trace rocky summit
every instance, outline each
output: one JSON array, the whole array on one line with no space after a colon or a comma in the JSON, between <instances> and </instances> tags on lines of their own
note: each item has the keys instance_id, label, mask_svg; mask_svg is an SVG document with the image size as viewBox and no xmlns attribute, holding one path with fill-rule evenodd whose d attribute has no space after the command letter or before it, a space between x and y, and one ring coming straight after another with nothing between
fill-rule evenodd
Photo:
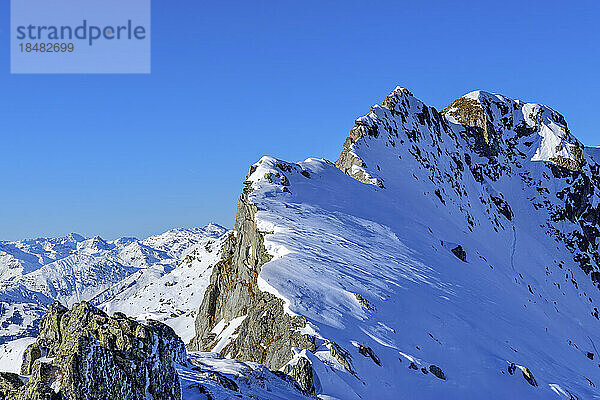
<instances>
[{"instance_id":1,"label":"rocky summit","mask_svg":"<svg viewBox=\"0 0 600 400\"><path fill-rule=\"evenodd\" d=\"M239 199L234 229L179 230L143 241L118 240L110 243L73 236L64 239L0 243L4 292L0 299L0 365L12 373L0 373L0 398L17 399L310 399L346 400L371 399L587 399L600 397L600 249L600 149L581 144L561 113L550 107L482 91L469 92L438 111L400 86L353 123L336 162L312 158L297 164L266 156L250 167ZM79 288L84 288L91 303L77 303L70 311L52 299L72 301L81 297ZM102 279L72 281L71 270L86 278L89 270ZM122 313L141 319L156 318L170 325L136 322ZM22 370L9 369L13 363L24 352ZM47 309L39 324L37 315Z\"/></svg>"},{"instance_id":2,"label":"rocky summit","mask_svg":"<svg viewBox=\"0 0 600 400\"><path fill-rule=\"evenodd\" d=\"M40 321L40 332L36 341L26 349L20 374L29 377L25 385L12 375L0 376L0 393L12 400L39 399L70 399L75 400L126 399L181 400L181 389L176 364L186 364L186 352L183 343L168 326L158 322L139 323L121 314L110 317L98 309L84 302L77 304L70 311L55 301Z\"/></svg>"},{"instance_id":3,"label":"rocky summit","mask_svg":"<svg viewBox=\"0 0 600 400\"><path fill-rule=\"evenodd\" d=\"M196 335L189 349L218 352L223 356L258 362L292 375L307 393L330 399L479 398L484 392L498 399L592 398L599 396L600 374L595 343L600 341L600 259L598 248L600 205L600 150L582 145L570 130L564 117L552 108L481 91L469 93L440 111L423 103L408 90L398 87L364 116L357 119L335 164L321 158L292 163L266 156L250 168L239 202L234 232L230 234L214 269L196 320Z\"/></svg>"}]
</instances>

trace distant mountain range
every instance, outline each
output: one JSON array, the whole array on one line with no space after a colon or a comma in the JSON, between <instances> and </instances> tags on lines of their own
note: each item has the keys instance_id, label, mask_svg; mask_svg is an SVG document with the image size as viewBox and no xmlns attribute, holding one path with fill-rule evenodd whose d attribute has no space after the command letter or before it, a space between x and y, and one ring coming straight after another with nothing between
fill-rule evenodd
<instances>
[{"instance_id":1,"label":"distant mountain range","mask_svg":"<svg viewBox=\"0 0 600 400\"><path fill-rule=\"evenodd\" d=\"M176 229L142 240L131 238L123 238L107 241L98 236L89 239L75 233L61 238L43 238L13 242L0 242L0 344L8 340L36 335L38 319L52 301L57 300L68 306L84 300L100 304L110 300L112 296L122 295L126 288L130 291L140 289L141 285L157 281L170 273L187 257L189 263L215 252L213 248L218 249L218 240L227 230L217 224L210 224L203 228ZM152 302L145 305L146 313L152 309Z\"/></svg>"}]
</instances>

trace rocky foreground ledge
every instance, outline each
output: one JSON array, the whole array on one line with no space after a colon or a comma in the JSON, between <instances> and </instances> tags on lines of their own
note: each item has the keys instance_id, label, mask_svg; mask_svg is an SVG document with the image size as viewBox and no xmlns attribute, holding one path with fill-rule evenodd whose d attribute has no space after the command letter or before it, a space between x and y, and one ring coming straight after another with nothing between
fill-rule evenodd
<instances>
[{"instance_id":1,"label":"rocky foreground ledge","mask_svg":"<svg viewBox=\"0 0 600 400\"><path fill-rule=\"evenodd\" d=\"M36 341L27 348L24 354L20 374L0 372L0 400L195 400L260 399L273 398L291 400L305 400L309 399L295 380L282 372L272 371L260 364L224 359L216 353L187 353L183 343L170 327L154 320L140 323L117 312L112 317L85 302L75 305L70 311L55 301L40 320L40 333Z\"/></svg>"},{"instance_id":2,"label":"rocky foreground ledge","mask_svg":"<svg viewBox=\"0 0 600 400\"><path fill-rule=\"evenodd\" d=\"M21 374L30 378L24 379L15 374L0 373L0 399L15 400L61 399L76 400L109 399L130 399L181 400L181 387L176 364L186 364L186 351L183 343L169 326L153 321L143 324L118 313L111 317L85 302L77 304L70 311L55 301L40 321L40 333L36 341L28 347L23 358Z\"/></svg>"}]
</instances>

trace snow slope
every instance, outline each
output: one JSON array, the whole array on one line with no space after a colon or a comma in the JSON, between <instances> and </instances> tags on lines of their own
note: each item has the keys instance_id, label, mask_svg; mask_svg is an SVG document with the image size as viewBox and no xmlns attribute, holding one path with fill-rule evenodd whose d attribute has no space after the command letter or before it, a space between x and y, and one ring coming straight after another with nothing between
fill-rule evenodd
<instances>
[{"instance_id":1,"label":"snow slope","mask_svg":"<svg viewBox=\"0 0 600 400\"><path fill-rule=\"evenodd\" d=\"M599 163L600 163L600 147L586 147L585 150L586 154L594 160L594 162Z\"/></svg>"},{"instance_id":2,"label":"snow slope","mask_svg":"<svg viewBox=\"0 0 600 400\"><path fill-rule=\"evenodd\" d=\"M35 342L35 338L31 337L25 337L8 342L0 345L0 371L21 374L21 366L26 347Z\"/></svg>"},{"instance_id":3,"label":"snow slope","mask_svg":"<svg viewBox=\"0 0 600 400\"><path fill-rule=\"evenodd\" d=\"M195 352L188 355L192 367L179 366L178 371L181 382L183 400L204 400L209 399L218 400L241 399L282 400L306 400L311 398L304 395L294 381L285 375L274 373L258 363L246 363L235 360L225 359L214 353L205 353Z\"/></svg>"},{"instance_id":4,"label":"snow slope","mask_svg":"<svg viewBox=\"0 0 600 400\"><path fill-rule=\"evenodd\" d=\"M256 220L272 260L261 267L257 286L283 299L287 312L308 319L303 331L316 337L317 350L296 352L312 361L320 399L435 399L496 398L560 399L600 397L600 370L595 342L600 344L599 295L595 280L597 246L592 228L597 225L598 175L595 157L571 135L562 116L550 108L484 92L472 92L440 113L422 103L405 89L397 88L382 105L375 105L367 116L358 119L336 166L325 160L311 159L295 164L264 156L252 169L247 179L252 190L250 198L257 208ZM345 355L346 365L334 353Z\"/></svg>"}]
</instances>

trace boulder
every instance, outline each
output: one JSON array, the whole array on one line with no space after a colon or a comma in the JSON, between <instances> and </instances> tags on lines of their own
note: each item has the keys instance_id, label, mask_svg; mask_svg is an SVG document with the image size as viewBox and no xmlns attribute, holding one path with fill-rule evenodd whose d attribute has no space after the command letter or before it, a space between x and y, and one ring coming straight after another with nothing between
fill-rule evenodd
<instances>
[{"instance_id":1,"label":"boulder","mask_svg":"<svg viewBox=\"0 0 600 400\"><path fill-rule=\"evenodd\" d=\"M16 394L19 388L23 386L23 383L17 374L5 372L0 372L0 400L8 399L11 395Z\"/></svg>"},{"instance_id":2,"label":"boulder","mask_svg":"<svg viewBox=\"0 0 600 400\"><path fill-rule=\"evenodd\" d=\"M47 399L78 400L126 399L181 400L181 390L176 364L185 364L187 356L184 345L171 328L153 320L144 325L119 313L112 317L85 302L77 304L70 310L55 301L40 321L40 332L36 341L28 347L24 355L22 373L30 376L28 382L8 399L15 400Z\"/></svg>"}]
</instances>

